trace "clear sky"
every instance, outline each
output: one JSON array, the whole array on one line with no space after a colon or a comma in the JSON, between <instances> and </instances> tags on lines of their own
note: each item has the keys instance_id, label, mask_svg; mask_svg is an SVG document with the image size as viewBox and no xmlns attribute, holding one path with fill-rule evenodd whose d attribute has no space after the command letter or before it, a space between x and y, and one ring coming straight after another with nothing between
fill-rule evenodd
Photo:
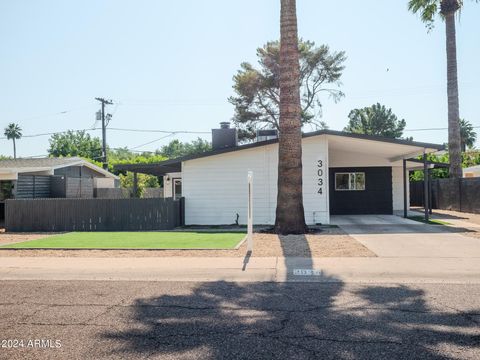
<instances>
[{"instance_id":1,"label":"clear sky","mask_svg":"<svg viewBox=\"0 0 480 360\"><path fill-rule=\"evenodd\" d=\"M256 62L255 49L268 41L279 38L279 0L173 0L84 0L80 1L48 0L0 0L0 125L2 129L10 122L19 122L25 135L92 127L99 106L94 97L112 98L117 104L109 109L114 115L110 127L167 130L207 131L233 116L233 107L226 100L232 93L232 77L242 61ZM407 0L347 0L341 1L297 0L299 35L318 44L328 44L332 50L345 50L348 58L342 80L346 97L336 105L329 98L324 98L324 119L332 130L345 127L349 110L379 102L391 108L401 118L405 118L409 129L447 127L446 92L446 63L443 22L439 19L434 30L429 33L418 18L407 11ZM457 26L457 36L461 116L480 127L480 117L477 106L480 99L480 5L467 0ZM108 142L111 147L133 147L161 138L161 133L134 133L109 130ZM23 139L18 142L19 156L47 155L48 136ZM442 143L447 140L447 131L405 132L416 140ZM138 149L154 150L176 137L172 136ZM11 141L1 139L0 154L12 154ZM197 135L176 135L182 141L192 140ZM99 130L90 132L100 137ZM210 134L200 135L210 140Z\"/></svg>"}]
</instances>

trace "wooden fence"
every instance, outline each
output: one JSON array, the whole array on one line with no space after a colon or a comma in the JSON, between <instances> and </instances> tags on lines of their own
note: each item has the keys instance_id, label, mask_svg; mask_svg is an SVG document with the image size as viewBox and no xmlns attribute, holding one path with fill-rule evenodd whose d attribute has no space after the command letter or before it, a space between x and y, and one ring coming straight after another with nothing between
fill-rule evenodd
<instances>
[{"instance_id":1,"label":"wooden fence","mask_svg":"<svg viewBox=\"0 0 480 360\"><path fill-rule=\"evenodd\" d=\"M152 230L169 230L184 224L184 199L175 200L171 198L163 199L154 199L23 199L5 200L5 230L12 232L22 232L43 231L52 232L75 231L129 231Z\"/></svg>"},{"instance_id":2,"label":"wooden fence","mask_svg":"<svg viewBox=\"0 0 480 360\"><path fill-rule=\"evenodd\" d=\"M460 179L436 179L432 180L432 208L437 209L452 210L473 213L480 213L480 178L462 178ZM423 192L423 181L410 183L410 206L423 206L424 201Z\"/></svg>"}]
</instances>

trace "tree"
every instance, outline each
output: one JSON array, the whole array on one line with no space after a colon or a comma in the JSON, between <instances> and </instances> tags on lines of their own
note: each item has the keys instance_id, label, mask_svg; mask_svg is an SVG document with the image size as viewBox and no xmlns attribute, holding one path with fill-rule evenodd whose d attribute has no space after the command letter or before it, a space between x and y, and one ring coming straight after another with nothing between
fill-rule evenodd
<instances>
[{"instance_id":1,"label":"tree","mask_svg":"<svg viewBox=\"0 0 480 360\"><path fill-rule=\"evenodd\" d=\"M472 149L474 145L477 138L477 133L475 132L472 124L464 119L460 119L461 145L462 152L465 152L467 147Z\"/></svg>"},{"instance_id":2,"label":"tree","mask_svg":"<svg viewBox=\"0 0 480 360\"><path fill-rule=\"evenodd\" d=\"M280 41L272 41L257 49L257 55L260 68L256 69L248 62L241 63L241 68L233 78L234 82L233 88L236 94L227 100L235 106L233 121L239 130L239 136L240 140L254 139L256 129L279 129L280 79ZM298 46L300 67L299 72L299 81L301 93L301 117L302 125L309 124L318 128L326 128L325 122L321 121L321 93L327 94L336 102L345 95L338 89L346 57L344 52L331 52L328 46L324 45L316 47L314 41L304 41L300 40Z\"/></svg>"},{"instance_id":3,"label":"tree","mask_svg":"<svg viewBox=\"0 0 480 360\"><path fill-rule=\"evenodd\" d=\"M69 130L69 131L52 135L49 141L50 146L48 150L49 155L55 157L77 156L95 160L102 159L102 147L100 139L97 137L92 137L84 131L75 131Z\"/></svg>"},{"instance_id":4,"label":"tree","mask_svg":"<svg viewBox=\"0 0 480 360\"><path fill-rule=\"evenodd\" d=\"M16 140L20 139L22 136L22 130L19 125L14 123L11 123L7 125L7 126L4 130L4 134L7 138L9 140L13 140L14 159L16 159Z\"/></svg>"},{"instance_id":5,"label":"tree","mask_svg":"<svg viewBox=\"0 0 480 360\"><path fill-rule=\"evenodd\" d=\"M168 145L162 146L162 148L156 152L158 154L170 159L179 157L184 156L202 153L211 150L211 145L208 141L198 138L190 142L181 142L177 139L171 141Z\"/></svg>"},{"instance_id":6,"label":"tree","mask_svg":"<svg viewBox=\"0 0 480 360\"><path fill-rule=\"evenodd\" d=\"M344 129L344 131L353 133L383 136L393 138L401 138L407 122L404 119L398 120L397 116L393 113L391 108L387 109L384 105L377 104L359 109L353 109L349 114L349 123Z\"/></svg>"},{"instance_id":7,"label":"tree","mask_svg":"<svg viewBox=\"0 0 480 360\"><path fill-rule=\"evenodd\" d=\"M462 178L461 155L461 138L460 125L459 104L456 43L455 14L463 5L463 0L409 0L408 5L409 10L415 13L420 13L421 19L430 30L433 26L435 16L439 13L445 22L446 34L447 74L448 115L448 139L450 159L450 176L454 178Z\"/></svg>"},{"instance_id":8,"label":"tree","mask_svg":"<svg viewBox=\"0 0 480 360\"><path fill-rule=\"evenodd\" d=\"M298 234L305 233L307 229L304 212L302 188L302 146L301 119L302 111L300 99L300 73L298 43L296 9L296 0L281 0L281 10L280 31L281 35L280 46L280 55L279 59L280 69L279 87L280 91L279 143L278 188L275 227L276 232L280 234Z\"/></svg>"}]
</instances>

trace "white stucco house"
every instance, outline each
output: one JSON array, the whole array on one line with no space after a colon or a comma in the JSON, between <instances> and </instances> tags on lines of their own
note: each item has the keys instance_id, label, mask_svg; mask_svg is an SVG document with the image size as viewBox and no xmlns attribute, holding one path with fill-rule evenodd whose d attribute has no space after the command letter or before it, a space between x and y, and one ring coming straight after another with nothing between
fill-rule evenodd
<instances>
[{"instance_id":1,"label":"white stucco house","mask_svg":"<svg viewBox=\"0 0 480 360\"><path fill-rule=\"evenodd\" d=\"M306 221L308 225L329 223L331 214L389 214L404 210L404 199L408 199L408 169L418 168L420 163L407 161L412 157L441 150L443 145L432 144L327 130L303 133L302 145L303 179L303 196ZM148 165L125 165L120 169L163 176L165 197L185 197L185 225L218 225L235 223L237 216L240 224L246 224L247 198L247 172L253 171L254 224L274 224L277 195L278 139L273 138L244 145L236 145L236 131L223 124L221 129L213 129L212 151Z\"/></svg>"}]
</instances>

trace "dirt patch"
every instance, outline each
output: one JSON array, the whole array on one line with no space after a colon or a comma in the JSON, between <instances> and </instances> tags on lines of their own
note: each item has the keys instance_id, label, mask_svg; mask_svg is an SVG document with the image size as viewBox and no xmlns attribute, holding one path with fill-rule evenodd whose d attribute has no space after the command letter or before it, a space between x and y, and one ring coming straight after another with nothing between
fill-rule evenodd
<instances>
[{"instance_id":1,"label":"dirt patch","mask_svg":"<svg viewBox=\"0 0 480 360\"><path fill-rule=\"evenodd\" d=\"M480 214L477 214L462 212L447 210L442 210L436 209L432 211L434 215L438 215L440 219L447 221L448 223L448 219L455 220L459 220L471 223L476 225L480 225Z\"/></svg>"},{"instance_id":2,"label":"dirt patch","mask_svg":"<svg viewBox=\"0 0 480 360\"><path fill-rule=\"evenodd\" d=\"M33 240L44 238L55 234L49 233L9 233L1 232L0 230L0 246L12 243L16 243L21 242Z\"/></svg>"},{"instance_id":3,"label":"dirt patch","mask_svg":"<svg viewBox=\"0 0 480 360\"><path fill-rule=\"evenodd\" d=\"M285 256L294 257L372 257L376 255L339 228L328 228L320 233L315 234L280 236L274 234L254 233L254 250L252 256L257 257L281 257ZM244 257L246 253L246 245L245 243L237 250L30 250L26 249L12 250L0 250L0 257L14 256L79 257L169 257L173 256L196 257ZM23 234L18 234L17 241L33 240L20 237L22 236L43 236L38 234L27 235ZM0 234L0 238L8 234Z\"/></svg>"}]
</instances>

